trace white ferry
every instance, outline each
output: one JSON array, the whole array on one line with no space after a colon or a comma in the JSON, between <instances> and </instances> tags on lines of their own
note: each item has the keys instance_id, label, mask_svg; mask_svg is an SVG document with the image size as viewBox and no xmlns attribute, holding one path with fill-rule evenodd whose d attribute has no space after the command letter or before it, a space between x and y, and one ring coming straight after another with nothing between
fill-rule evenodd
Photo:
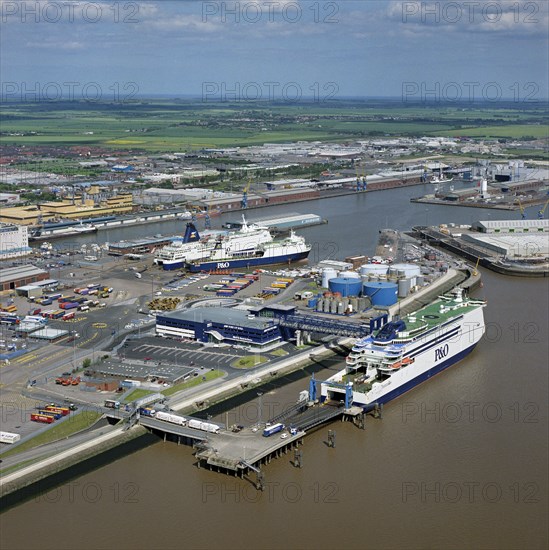
<instances>
[{"instance_id":1,"label":"white ferry","mask_svg":"<svg viewBox=\"0 0 549 550\"><path fill-rule=\"evenodd\" d=\"M352 403L368 410L379 404L386 403L457 362L471 352L485 332L483 309L485 302L464 298L461 289L457 289L454 296L442 296L434 302L402 319L390 321L372 334L356 342L347 358L345 368L321 384L321 399L344 401L348 406Z\"/></svg>"}]
</instances>

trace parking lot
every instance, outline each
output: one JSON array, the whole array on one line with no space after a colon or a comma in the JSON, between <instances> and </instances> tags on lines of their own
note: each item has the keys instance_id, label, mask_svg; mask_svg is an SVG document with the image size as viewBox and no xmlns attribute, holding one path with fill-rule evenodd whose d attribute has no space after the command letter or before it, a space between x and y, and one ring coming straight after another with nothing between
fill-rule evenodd
<instances>
[{"instance_id":1,"label":"parking lot","mask_svg":"<svg viewBox=\"0 0 549 550\"><path fill-rule=\"evenodd\" d=\"M231 347L217 348L190 342L180 342L173 340L166 340L156 337L147 337L136 340L128 340L120 350L119 355L128 359L138 359L144 361L191 366L214 368L227 368L237 359L245 354Z\"/></svg>"}]
</instances>

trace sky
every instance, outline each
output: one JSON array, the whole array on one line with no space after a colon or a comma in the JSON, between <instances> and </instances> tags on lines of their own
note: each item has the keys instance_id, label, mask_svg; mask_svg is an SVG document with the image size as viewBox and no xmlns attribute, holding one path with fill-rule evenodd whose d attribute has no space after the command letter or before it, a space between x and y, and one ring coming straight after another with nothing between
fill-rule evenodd
<instances>
[{"instance_id":1,"label":"sky","mask_svg":"<svg viewBox=\"0 0 549 550\"><path fill-rule=\"evenodd\" d=\"M395 1L359 0L325 1L285 0L104 2L27 0L23 1L1 0L0 71L2 99L56 99L58 95L79 99L128 99L156 94L199 97L207 101L238 99L283 99L290 102L309 97L321 101L350 97L393 97L408 101L496 101L502 97L525 103L548 98L549 52L549 1Z\"/></svg>"}]
</instances>

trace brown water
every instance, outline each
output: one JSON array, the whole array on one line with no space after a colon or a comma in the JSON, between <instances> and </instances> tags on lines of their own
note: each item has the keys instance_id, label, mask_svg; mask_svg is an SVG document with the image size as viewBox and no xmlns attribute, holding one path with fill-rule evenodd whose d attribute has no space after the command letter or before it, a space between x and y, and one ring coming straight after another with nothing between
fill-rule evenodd
<instances>
[{"instance_id":1,"label":"brown water","mask_svg":"<svg viewBox=\"0 0 549 550\"><path fill-rule=\"evenodd\" d=\"M365 432L348 423L334 423L328 427L336 431L336 449L326 447L327 426L305 438L302 470L292 467L290 453L264 467L268 489L258 494L250 482L195 468L191 448L162 441L91 472L5 512L0 518L1 549L219 548L479 548L512 549L548 548L548 364L549 294L547 280L510 278L483 271L484 288L477 293L489 301L485 311L488 333L469 357L385 407L383 421L368 418ZM296 400L299 391L307 387L307 378L263 395L263 418ZM253 422L257 417L257 400L230 413L229 421Z\"/></svg>"}]
</instances>

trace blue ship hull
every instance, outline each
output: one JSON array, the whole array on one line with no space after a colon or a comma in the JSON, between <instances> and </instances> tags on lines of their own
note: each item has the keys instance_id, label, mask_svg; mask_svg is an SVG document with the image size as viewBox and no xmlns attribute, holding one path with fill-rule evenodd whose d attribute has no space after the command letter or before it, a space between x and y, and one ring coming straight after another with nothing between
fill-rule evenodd
<instances>
[{"instance_id":1,"label":"blue ship hull","mask_svg":"<svg viewBox=\"0 0 549 550\"><path fill-rule=\"evenodd\" d=\"M179 262L173 263L168 264L164 263L163 262L162 266L164 270L172 270L179 269L185 267L185 262L183 261Z\"/></svg>"},{"instance_id":2,"label":"blue ship hull","mask_svg":"<svg viewBox=\"0 0 549 550\"><path fill-rule=\"evenodd\" d=\"M463 359L475 348L476 344L473 345L450 358L433 367L427 371L409 381L392 391L382 396L374 403L365 404L358 402L354 402L353 405L360 406L367 412L373 410L376 404L385 404L393 400L412 389L423 382Z\"/></svg>"},{"instance_id":3,"label":"blue ship hull","mask_svg":"<svg viewBox=\"0 0 549 550\"><path fill-rule=\"evenodd\" d=\"M268 258L264 257L255 257L217 261L200 262L186 265L190 272L210 271L223 269L244 268L248 268L258 266L278 264L285 264L306 259L310 251L308 250L303 252Z\"/></svg>"}]
</instances>

